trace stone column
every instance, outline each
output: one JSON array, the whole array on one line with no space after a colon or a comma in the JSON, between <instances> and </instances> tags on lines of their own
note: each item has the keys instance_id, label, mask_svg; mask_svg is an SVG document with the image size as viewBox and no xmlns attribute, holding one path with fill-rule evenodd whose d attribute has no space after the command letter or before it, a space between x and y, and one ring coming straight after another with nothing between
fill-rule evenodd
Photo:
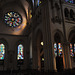
<instances>
[{"instance_id":1,"label":"stone column","mask_svg":"<svg viewBox=\"0 0 75 75\"><path fill-rule=\"evenodd\" d=\"M69 42L65 42L64 44L63 42L63 48L65 60L65 69L71 69L72 68L70 55L70 43Z\"/></svg>"},{"instance_id":2,"label":"stone column","mask_svg":"<svg viewBox=\"0 0 75 75\"><path fill-rule=\"evenodd\" d=\"M32 62L33 69L38 69L38 58L37 55L38 57L37 53L37 49L35 36L34 32L35 32L33 29L32 38L32 55L33 59L32 60L33 64Z\"/></svg>"},{"instance_id":3,"label":"stone column","mask_svg":"<svg viewBox=\"0 0 75 75\"><path fill-rule=\"evenodd\" d=\"M48 0L45 2L45 6L42 8L44 8L42 12L44 12L42 16L44 16L41 18L45 18L43 20L43 28L42 26L43 30L43 37L44 47L43 45L44 50L44 54L45 62L44 64L45 68L44 66L45 71L48 70L52 71L55 70L56 70L55 60L54 55L54 47L52 39L53 41L53 39L51 31L51 27L50 14L50 5Z\"/></svg>"}]
</instances>

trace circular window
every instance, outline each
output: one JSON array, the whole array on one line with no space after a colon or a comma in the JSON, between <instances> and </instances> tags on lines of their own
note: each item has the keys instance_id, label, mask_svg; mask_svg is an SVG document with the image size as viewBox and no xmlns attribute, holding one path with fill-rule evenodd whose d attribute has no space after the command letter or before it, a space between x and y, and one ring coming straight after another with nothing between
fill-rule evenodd
<instances>
[{"instance_id":1,"label":"circular window","mask_svg":"<svg viewBox=\"0 0 75 75\"><path fill-rule=\"evenodd\" d=\"M22 18L20 14L16 12L9 12L5 14L5 22L8 26L12 27L16 27L19 26L22 22Z\"/></svg>"}]
</instances>

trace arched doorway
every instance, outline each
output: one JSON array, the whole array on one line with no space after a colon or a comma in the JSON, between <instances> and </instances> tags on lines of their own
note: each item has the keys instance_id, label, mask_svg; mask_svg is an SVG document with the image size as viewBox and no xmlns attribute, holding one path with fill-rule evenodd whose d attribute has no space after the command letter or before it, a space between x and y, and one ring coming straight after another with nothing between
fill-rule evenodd
<instances>
[{"instance_id":1,"label":"arched doorway","mask_svg":"<svg viewBox=\"0 0 75 75\"><path fill-rule=\"evenodd\" d=\"M75 30L72 30L70 33L69 37L70 47L70 54L72 66L72 68L75 68Z\"/></svg>"},{"instance_id":2,"label":"arched doorway","mask_svg":"<svg viewBox=\"0 0 75 75\"><path fill-rule=\"evenodd\" d=\"M55 40L54 47L54 52L56 60L56 65L57 71L59 71L63 70L64 66L63 65L63 53L61 41L61 37L60 37L59 33L56 33L54 36L54 42Z\"/></svg>"},{"instance_id":3,"label":"arched doorway","mask_svg":"<svg viewBox=\"0 0 75 75\"><path fill-rule=\"evenodd\" d=\"M38 70L44 70L44 57L43 44L43 38L42 33L43 32L39 31L37 37L37 51L38 55L37 53L38 57Z\"/></svg>"}]
</instances>

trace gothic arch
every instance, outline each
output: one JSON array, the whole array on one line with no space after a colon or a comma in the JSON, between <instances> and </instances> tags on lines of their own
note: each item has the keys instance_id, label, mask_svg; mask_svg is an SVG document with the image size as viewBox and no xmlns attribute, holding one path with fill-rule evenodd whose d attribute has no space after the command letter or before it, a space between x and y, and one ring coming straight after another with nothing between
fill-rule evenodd
<instances>
[{"instance_id":1,"label":"gothic arch","mask_svg":"<svg viewBox=\"0 0 75 75\"><path fill-rule=\"evenodd\" d=\"M63 41L63 34L60 30L56 30L54 34L54 54L56 61L56 65L57 71L59 71L63 69L64 69L64 64L65 66L64 61L64 57L63 44L62 45ZM59 63L58 64L58 62L59 62Z\"/></svg>"},{"instance_id":2,"label":"gothic arch","mask_svg":"<svg viewBox=\"0 0 75 75\"><path fill-rule=\"evenodd\" d=\"M45 69L44 68L44 62L42 62L42 58L44 58L44 54L43 47L41 44L42 41L43 43L43 36L42 31L38 29L37 31L36 38L36 49L37 61L38 68L36 69L41 70ZM43 66L42 67L42 65L43 65Z\"/></svg>"},{"instance_id":3,"label":"gothic arch","mask_svg":"<svg viewBox=\"0 0 75 75\"><path fill-rule=\"evenodd\" d=\"M2 38L0 38L0 43L3 43L6 47L8 50L8 41L7 43L6 39Z\"/></svg>"},{"instance_id":4,"label":"gothic arch","mask_svg":"<svg viewBox=\"0 0 75 75\"><path fill-rule=\"evenodd\" d=\"M71 8L70 11L70 19L74 21L74 16L75 14L73 10Z\"/></svg>"},{"instance_id":5,"label":"gothic arch","mask_svg":"<svg viewBox=\"0 0 75 75\"><path fill-rule=\"evenodd\" d=\"M69 12L68 8L65 8L64 10L64 14L66 18L69 18Z\"/></svg>"},{"instance_id":6,"label":"gothic arch","mask_svg":"<svg viewBox=\"0 0 75 75\"><path fill-rule=\"evenodd\" d=\"M4 57L3 69L7 69L8 67L8 43L6 39L2 38L0 38L0 43L3 43L5 46L5 57L4 55L5 59Z\"/></svg>"},{"instance_id":7,"label":"gothic arch","mask_svg":"<svg viewBox=\"0 0 75 75\"><path fill-rule=\"evenodd\" d=\"M25 48L24 44L25 44L23 40L21 39L17 41L15 45L16 53L16 58L17 60L17 56L18 46L20 44L22 44L24 48L23 51Z\"/></svg>"},{"instance_id":8,"label":"gothic arch","mask_svg":"<svg viewBox=\"0 0 75 75\"><path fill-rule=\"evenodd\" d=\"M15 60L15 64L14 64L17 68L18 70L18 65L22 66L23 65L27 62L24 62L26 58L25 55L26 57L26 52L25 48L26 50L25 45L25 41L21 39L19 39L15 44L14 48L15 46L15 54L14 52ZM18 46L21 44L23 47L23 55L24 59L23 60L19 60L17 59L18 51Z\"/></svg>"},{"instance_id":9,"label":"gothic arch","mask_svg":"<svg viewBox=\"0 0 75 75\"><path fill-rule=\"evenodd\" d=\"M70 49L69 50L71 62L72 68L75 68L75 61L74 63L75 59L75 27L73 28L72 29L69 34L68 40L70 45L69 44L70 48L69 46Z\"/></svg>"},{"instance_id":10,"label":"gothic arch","mask_svg":"<svg viewBox=\"0 0 75 75\"><path fill-rule=\"evenodd\" d=\"M68 41L71 42L71 40L75 35L75 26L71 28L70 29L68 35Z\"/></svg>"},{"instance_id":11,"label":"gothic arch","mask_svg":"<svg viewBox=\"0 0 75 75\"><path fill-rule=\"evenodd\" d=\"M41 37L42 39L43 36L42 31L39 29L38 28L36 35L36 41L38 37L39 39Z\"/></svg>"},{"instance_id":12,"label":"gothic arch","mask_svg":"<svg viewBox=\"0 0 75 75\"><path fill-rule=\"evenodd\" d=\"M57 29L57 30L54 31L54 36L53 37L54 37L54 41L57 39L59 40L60 39L61 42L63 42L64 39L63 38L65 38L63 37L63 33L60 30ZM55 37L58 37L55 39ZM58 39L58 38L60 38Z\"/></svg>"}]
</instances>

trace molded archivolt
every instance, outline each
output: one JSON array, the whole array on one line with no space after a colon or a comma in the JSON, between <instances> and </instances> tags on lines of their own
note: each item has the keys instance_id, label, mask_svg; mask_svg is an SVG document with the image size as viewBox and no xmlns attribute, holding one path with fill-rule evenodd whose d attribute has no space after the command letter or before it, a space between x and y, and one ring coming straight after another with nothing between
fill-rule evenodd
<instances>
[{"instance_id":1,"label":"molded archivolt","mask_svg":"<svg viewBox=\"0 0 75 75\"><path fill-rule=\"evenodd\" d=\"M24 44L25 43L24 40L21 39L17 41L16 44L17 45L21 44L20 43Z\"/></svg>"},{"instance_id":2,"label":"molded archivolt","mask_svg":"<svg viewBox=\"0 0 75 75\"><path fill-rule=\"evenodd\" d=\"M55 30L54 35L53 33L54 37L54 42L63 42L64 39L63 34L60 30Z\"/></svg>"},{"instance_id":3,"label":"molded archivolt","mask_svg":"<svg viewBox=\"0 0 75 75\"><path fill-rule=\"evenodd\" d=\"M8 48L8 43L4 38L0 38L0 43L3 43L5 45L6 51Z\"/></svg>"},{"instance_id":4,"label":"molded archivolt","mask_svg":"<svg viewBox=\"0 0 75 75\"><path fill-rule=\"evenodd\" d=\"M70 30L68 38L69 42L75 42L75 27L74 27Z\"/></svg>"}]
</instances>

